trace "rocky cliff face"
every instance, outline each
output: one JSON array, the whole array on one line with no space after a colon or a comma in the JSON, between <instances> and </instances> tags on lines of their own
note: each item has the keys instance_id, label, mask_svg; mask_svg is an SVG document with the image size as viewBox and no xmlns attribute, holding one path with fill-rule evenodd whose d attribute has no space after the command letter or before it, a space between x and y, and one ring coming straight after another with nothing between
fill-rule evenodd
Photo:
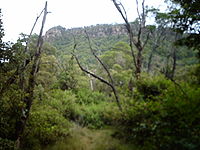
<instances>
[{"instance_id":1,"label":"rocky cliff face","mask_svg":"<svg viewBox=\"0 0 200 150\"><path fill-rule=\"evenodd\" d=\"M90 37L95 38L111 36L116 35L125 35L127 34L125 26L123 24L109 25L106 24L102 25L98 25L85 27ZM64 39L62 38L68 37L68 38L72 36L72 32L75 35L84 35L84 28L79 28L65 29L64 27L58 26L56 27L54 27L48 30L45 35L45 41L50 42L57 40L61 38Z\"/></svg>"},{"instance_id":2,"label":"rocky cliff face","mask_svg":"<svg viewBox=\"0 0 200 150\"><path fill-rule=\"evenodd\" d=\"M51 42L60 38L65 34L66 30L66 29L60 26L56 26L58 27L54 27L50 29L46 32L45 37L44 36L45 41L50 42Z\"/></svg>"}]
</instances>

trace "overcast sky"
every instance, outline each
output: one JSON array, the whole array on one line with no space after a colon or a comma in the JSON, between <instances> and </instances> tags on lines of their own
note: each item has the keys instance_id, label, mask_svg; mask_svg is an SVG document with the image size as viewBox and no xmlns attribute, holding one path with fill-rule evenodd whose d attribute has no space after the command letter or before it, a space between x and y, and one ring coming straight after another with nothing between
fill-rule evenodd
<instances>
[{"instance_id":1,"label":"overcast sky","mask_svg":"<svg viewBox=\"0 0 200 150\"><path fill-rule=\"evenodd\" d=\"M113 4L111 0L48 0L48 11L53 13L48 14L45 26L45 32L52 27L60 25L66 28L80 27L99 24L105 24L122 23L123 21ZM18 38L20 33L28 34L30 31L37 16L43 8L46 0L0 0L0 7L2 10L3 27L4 25L5 34L4 41L14 41ZM129 20L132 21L137 17L135 0L121 0L126 9L128 13ZM146 0L146 4L150 5L155 7L164 8L164 4L163 0ZM38 26L34 32L38 34L41 22L39 22Z\"/></svg>"}]
</instances>

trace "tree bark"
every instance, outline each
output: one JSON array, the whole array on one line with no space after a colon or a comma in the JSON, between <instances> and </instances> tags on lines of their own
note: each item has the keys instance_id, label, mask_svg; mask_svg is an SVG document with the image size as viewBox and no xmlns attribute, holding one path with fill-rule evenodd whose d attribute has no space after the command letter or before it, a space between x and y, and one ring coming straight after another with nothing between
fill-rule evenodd
<instances>
[{"instance_id":1,"label":"tree bark","mask_svg":"<svg viewBox=\"0 0 200 150\"><path fill-rule=\"evenodd\" d=\"M145 27L146 19L145 12L145 8L144 6L145 0L142 1L142 14L140 14L139 9L138 0L136 0L137 7L137 11L139 20L139 29L137 34L137 38L135 40L131 25L128 20L127 14L125 9L123 5L119 2L115 1L117 0L112 0L113 3L118 11L122 17L125 23L125 26L127 30L129 38L129 44L131 49L131 53L133 60L133 61L135 68L135 75L137 79L140 77L142 65L142 53L145 46L149 38L149 32L144 43L142 43L141 36ZM137 51L137 56L134 52L133 45L136 47Z\"/></svg>"},{"instance_id":2,"label":"tree bark","mask_svg":"<svg viewBox=\"0 0 200 150\"><path fill-rule=\"evenodd\" d=\"M47 1L45 4L43 20L42 19L42 24L40 32L37 43L36 47L36 51L35 54L33 58L33 64L31 69L29 78L28 82L28 86L26 90L25 89L26 96L24 97L25 107L22 111L22 115L20 121L19 120L16 124L16 131L15 135L16 139L16 147L18 148L20 147L20 143L22 135L24 131L26 124L27 121L29 117L30 111L32 104L34 96L34 89L35 85L36 75L39 69L40 59L43 42L42 36L44 25L46 20L46 16L48 12L47 11Z\"/></svg>"}]
</instances>

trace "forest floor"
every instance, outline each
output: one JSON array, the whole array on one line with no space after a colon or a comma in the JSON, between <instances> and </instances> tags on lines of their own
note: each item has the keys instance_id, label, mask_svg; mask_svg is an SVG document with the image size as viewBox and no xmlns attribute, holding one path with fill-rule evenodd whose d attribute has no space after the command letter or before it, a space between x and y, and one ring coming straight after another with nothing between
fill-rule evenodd
<instances>
[{"instance_id":1,"label":"forest floor","mask_svg":"<svg viewBox=\"0 0 200 150\"><path fill-rule=\"evenodd\" d=\"M111 127L107 127L103 129L89 129L85 127L82 127L76 124L74 124L72 128L70 130L70 136L65 139L62 140L53 145L47 147L43 150L138 150L134 146L126 143L122 140L118 139L113 136L115 132L114 128Z\"/></svg>"}]
</instances>

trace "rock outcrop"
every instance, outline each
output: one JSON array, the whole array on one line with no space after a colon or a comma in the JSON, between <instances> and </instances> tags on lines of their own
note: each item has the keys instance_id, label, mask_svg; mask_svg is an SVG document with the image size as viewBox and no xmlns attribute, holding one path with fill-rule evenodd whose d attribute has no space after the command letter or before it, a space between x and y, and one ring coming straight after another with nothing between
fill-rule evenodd
<instances>
[{"instance_id":1,"label":"rock outcrop","mask_svg":"<svg viewBox=\"0 0 200 150\"><path fill-rule=\"evenodd\" d=\"M127 34L125 26L123 24L119 24L113 25L104 24L102 25L98 25L85 27L85 28L90 36L90 37L95 38L111 36L116 35L125 35ZM48 30L45 35L45 41L49 42L53 42L52 41L71 36L73 32L74 35L84 35L84 28L79 28L65 29L64 27L58 26L56 27L54 27Z\"/></svg>"}]
</instances>

